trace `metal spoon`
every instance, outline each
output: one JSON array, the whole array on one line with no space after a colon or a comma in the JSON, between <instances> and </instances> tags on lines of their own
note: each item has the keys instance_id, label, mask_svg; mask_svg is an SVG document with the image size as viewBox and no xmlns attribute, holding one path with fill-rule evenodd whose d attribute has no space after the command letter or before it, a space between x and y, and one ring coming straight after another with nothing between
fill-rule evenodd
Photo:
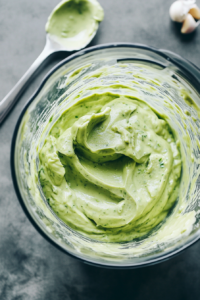
<instances>
[{"instance_id":1,"label":"metal spoon","mask_svg":"<svg viewBox=\"0 0 200 300\"><path fill-rule=\"evenodd\" d=\"M27 71L17 83L5 97L0 103L0 126L13 106L14 105L25 88L28 82L32 76L38 68L44 61L47 57L56 52L63 51L71 52L76 50L77 51L84 48L89 44L96 34L97 31L99 26L98 25L96 30L92 35L88 37L88 39L84 45L83 45L78 49L67 49L66 47L59 43L54 41L49 34L46 34L46 44L43 50L36 60L34 62Z\"/></svg>"}]
</instances>

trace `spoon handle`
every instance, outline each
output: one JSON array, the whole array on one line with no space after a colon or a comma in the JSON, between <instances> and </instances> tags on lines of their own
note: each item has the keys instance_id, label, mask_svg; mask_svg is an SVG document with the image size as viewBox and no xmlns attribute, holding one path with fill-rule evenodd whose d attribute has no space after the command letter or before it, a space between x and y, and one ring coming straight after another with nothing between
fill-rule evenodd
<instances>
[{"instance_id":1,"label":"spoon handle","mask_svg":"<svg viewBox=\"0 0 200 300\"><path fill-rule=\"evenodd\" d=\"M19 98L19 97L22 93L27 85L27 84L34 73L42 63L52 52L46 45L43 50L36 60L34 62L27 71L21 78L17 83L11 90L4 98L0 103L0 126L13 106Z\"/></svg>"}]
</instances>

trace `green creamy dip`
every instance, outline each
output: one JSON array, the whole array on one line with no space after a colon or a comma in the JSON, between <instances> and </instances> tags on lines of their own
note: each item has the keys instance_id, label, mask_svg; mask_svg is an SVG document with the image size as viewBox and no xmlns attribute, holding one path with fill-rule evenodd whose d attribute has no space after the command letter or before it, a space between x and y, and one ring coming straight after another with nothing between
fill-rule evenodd
<instances>
[{"instance_id":1,"label":"green creamy dip","mask_svg":"<svg viewBox=\"0 0 200 300\"><path fill-rule=\"evenodd\" d=\"M75 99L61 115L51 128L39 153L39 178L44 194L50 205L59 218L72 228L90 237L101 241L112 242L128 241L146 234L150 231L165 218L177 198L181 171L181 157L178 144L167 121L157 114L141 99L106 91L101 93L94 93L79 100ZM122 88L119 83L118 88Z\"/></svg>"},{"instance_id":2,"label":"green creamy dip","mask_svg":"<svg viewBox=\"0 0 200 300\"><path fill-rule=\"evenodd\" d=\"M62 1L53 11L49 17L46 26L46 32L50 35L52 39L65 47L69 50L74 50L82 48L89 42L95 33L98 27L99 22L103 20L104 15L103 10L100 5L96 0L68 0L66 1Z\"/></svg>"}]
</instances>

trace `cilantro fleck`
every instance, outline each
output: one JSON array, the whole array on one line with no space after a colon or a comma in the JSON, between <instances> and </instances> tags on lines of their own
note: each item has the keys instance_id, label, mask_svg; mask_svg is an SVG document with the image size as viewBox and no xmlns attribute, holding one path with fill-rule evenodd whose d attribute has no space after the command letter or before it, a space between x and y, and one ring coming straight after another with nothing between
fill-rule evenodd
<instances>
[{"instance_id":1,"label":"cilantro fleck","mask_svg":"<svg viewBox=\"0 0 200 300\"><path fill-rule=\"evenodd\" d=\"M142 141L144 141L144 138L148 137L146 136L148 135L142 135Z\"/></svg>"},{"instance_id":2,"label":"cilantro fleck","mask_svg":"<svg viewBox=\"0 0 200 300\"><path fill-rule=\"evenodd\" d=\"M164 161L163 163L162 158L159 159L160 167L163 168L164 168Z\"/></svg>"}]
</instances>

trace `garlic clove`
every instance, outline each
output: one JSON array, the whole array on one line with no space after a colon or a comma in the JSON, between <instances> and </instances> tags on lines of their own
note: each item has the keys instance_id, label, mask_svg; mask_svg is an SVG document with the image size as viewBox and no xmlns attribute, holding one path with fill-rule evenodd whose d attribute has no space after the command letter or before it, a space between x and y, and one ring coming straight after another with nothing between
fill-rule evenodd
<instances>
[{"instance_id":1,"label":"garlic clove","mask_svg":"<svg viewBox=\"0 0 200 300\"><path fill-rule=\"evenodd\" d=\"M183 22L189 10L185 9L184 5L183 5L182 1L175 1L170 7L169 13L172 20L178 22Z\"/></svg>"},{"instance_id":2,"label":"garlic clove","mask_svg":"<svg viewBox=\"0 0 200 300\"><path fill-rule=\"evenodd\" d=\"M180 23L184 21L190 9L194 7L195 0L188 0L190 1L182 0L177 0L170 6L169 13L172 20L176 22L180 22Z\"/></svg>"},{"instance_id":3,"label":"garlic clove","mask_svg":"<svg viewBox=\"0 0 200 300\"><path fill-rule=\"evenodd\" d=\"M199 24L200 22L198 21L197 23L192 16L193 15L187 14L187 15L184 21L181 29L181 33L186 34L188 34L194 31Z\"/></svg>"},{"instance_id":4,"label":"garlic clove","mask_svg":"<svg viewBox=\"0 0 200 300\"><path fill-rule=\"evenodd\" d=\"M194 17L192 18L199 19L200 19L200 10L197 5L194 5L189 11L189 13Z\"/></svg>"}]
</instances>

